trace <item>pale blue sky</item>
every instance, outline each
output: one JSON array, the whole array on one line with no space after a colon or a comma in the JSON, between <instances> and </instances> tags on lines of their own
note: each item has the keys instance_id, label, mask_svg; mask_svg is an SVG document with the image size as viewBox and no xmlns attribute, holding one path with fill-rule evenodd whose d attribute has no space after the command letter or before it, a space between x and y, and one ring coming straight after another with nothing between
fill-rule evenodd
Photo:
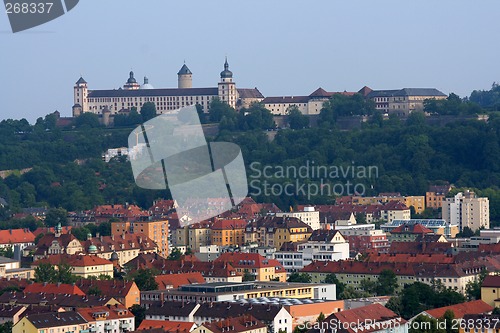
<instances>
[{"instance_id":1,"label":"pale blue sky","mask_svg":"<svg viewBox=\"0 0 500 333\"><path fill-rule=\"evenodd\" d=\"M0 13L1 68L0 87L2 104L0 118L27 118L30 122L57 109L65 116L70 116L73 102L72 87L82 73L92 89L118 88L127 80L129 70L133 69L139 82L145 74L156 88L176 87L177 72L185 61L193 73L193 87L216 86L227 54L237 87L257 87L266 96L307 95L320 86L329 91L356 91L365 85L375 89L392 89L408 87L435 87L446 93L455 92L462 96L469 95L473 89L489 89L493 81L500 81L500 45L497 40L500 29L500 1L425 0L413 1L396 0L334 1L258 0L250 1L228 0L136 0L80 0L80 4L66 15L44 25L25 32L12 34L5 13Z\"/></svg>"}]
</instances>

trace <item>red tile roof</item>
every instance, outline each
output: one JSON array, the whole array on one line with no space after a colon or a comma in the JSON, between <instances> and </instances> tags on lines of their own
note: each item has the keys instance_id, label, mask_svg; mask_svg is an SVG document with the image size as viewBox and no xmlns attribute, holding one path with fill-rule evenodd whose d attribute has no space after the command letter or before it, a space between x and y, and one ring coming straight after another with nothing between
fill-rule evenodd
<instances>
[{"instance_id":1,"label":"red tile roof","mask_svg":"<svg viewBox=\"0 0 500 333\"><path fill-rule=\"evenodd\" d=\"M80 308L76 310L87 322L92 322L97 321L94 314L99 313L107 313L106 320L113 320L120 319L133 318L134 316L127 308L120 304L115 305L103 306L88 308Z\"/></svg>"},{"instance_id":2,"label":"red tile roof","mask_svg":"<svg viewBox=\"0 0 500 333\"><path fill-rule=\"evenodd\" d=\"M84 292L78 287L74 285L70 284L63 284L57 283L59 284L45 283L34 283L27 286L24 290L25 293L34 293L57 294L65 294L85 296L85 292Z\"/></svg>"},{"instance_id":3,"label":"red tile roof","mask_svg":"<svg viewBox=\"0 0 500 333\"><path fill-rule=\"evenodd\" d=\"M495 288L500 287L500 275L490 275L486 276L483 282L482 287L493 287Z\"/></svg>"},{"instance_id":4,"label":"red tile roof","mask_svg":"<svg viewBox=\"0 0 500 333\"><path fill-rule=\"evenodd\" d=\"M251 315L243 315L245 316L224 319L220 321L208 322L201 324L205 327L210 331L214 333L233 333L244 332L268 327L263 323Z\"/></svg>"},{"instance_id":5,"label":"red tile roof","mask_svg":"<svg viewBox=\"0 0 500 333\"><path fill-rule=\"evenodd\" d=\"M197 284L205 283L205 279L200 272L189 272L185 273L162 275L155 276L155 280L158 284L159 289L176 288L182 285Z\"/></svg>"},{"instance_id":6,"label":"red tile roof","mask_svg":"<svg viewBox=\"0 0 500 333\"><path fill-rule=\"evenodd\" d=\"M7 244L28 243L34 243L35 238L36 236L28 229L11 229L9 230L0 230L0 244Z\"/></svg>"},{"instance_id":7,"label":"red tile roof","mask_svg":"<svg viewBox=\"0 0 500 333\"><path fill-rule=\"evenodd\" d=\"M402 224L391 231L391 233L400 234L409 234L407 233L414 234L424 234L433 233L432 230L431 230L420 224Z\"/></svg>"},{"instance_id":8,"label":"red tile roof","mask_svg":"<svg viewBox=\"0 0 500 333\"><path fill-rule=\"evenodd\" d=\"M80 288L87 293L91 287L97 287L101 291L101 295L106 296L113 297L119 301L128 295L128 294L133 287L137 288L134 281L116 280L99 280L85 279L81 279L76 282L76 286Z\"/></svg>"},{"instance_id":9,"label":"red tile roof","mask_svg":"<svg viewBox=\"0 0 500 333\"><path fill-rule=\"evenodd\" d=\"M447 310L451 310L454 314L456 319L463 318L464 315L469 314L479 314L493 311L494 307L491 306L481 300L477 300L453 305L434 309L425 311L428 315L434 318L440 318L444 315Z\"/></svg>"},{"instance_id":10,"label":"red tile roof","mask_svg":"<svg viewBox=\"0 0 500 333\"><path fill-rule=\"evenodd\" d=\"M220 230L239 229L243 229L245 228L247 224L245 220L239 219L224 219L222 220L216 220L212 226L212 230Z\"/></svg>"},{"instance_id":11,"label":"red tile roof","mask_svg":"<svg viewBox=\"0 0 500 333\"><path fill-rule=\"evenodd\" d=\"M251 253L227 252L220 255L214 262L219 262L230 263L233 267L238 268L256 268L275 267L280 271L284 268L277 260L271 259L267 259L261 255L257 253Z\"/></svg>"},{"instance_id":12,"label":"red tile roof","mask_svg":"<svg viewBox=\"0 0 500 333\"><path fill-rule=\"evenodd\" d=\"M137 330L144 330L149 329L160 328L167 332L177 333L178 332L191 332L196 326L196 324L192 322L170 321L158 320L143 320Z\"/></svg>"},{"instance_id":13,"label":"red tile roof","mask_svg":"<svg viewBox=\"0 0 500 333\"><path fill-rule=\"evenodd\" d=\"M35 261L32 265L38 265L42 263L48 263L52 265L57 265L62 263L77 267L97 266L100 265L112 265L111 261L101 258L95 255L87 255L79 254L75 255L61 254L56 254L52 255L49 255L45 258Z\"/></svg>"},{"instance_id":14,"label":"red tile roof","mask_svg":"<svg viewBox=\"0 0 500 333\"><path fill-rule=\"evenodd\" d=\"M33 233L35 236L35 237L39 235L40 234L54 234L55 232L55 227L49 227L51 228L45 227L39 227L41 228L37 228ZM72 227L73 226L62 226L61 229L61 234L67 234L71 231Z\"/></svg>"}]
</instances>

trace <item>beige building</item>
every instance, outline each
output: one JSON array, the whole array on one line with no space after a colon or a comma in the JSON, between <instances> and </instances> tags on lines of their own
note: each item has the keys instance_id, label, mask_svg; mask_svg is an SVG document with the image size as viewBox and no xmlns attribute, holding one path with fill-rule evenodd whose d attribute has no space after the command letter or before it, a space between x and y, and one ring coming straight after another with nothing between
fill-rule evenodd
<instances>
[{"instance_id":1,"label":"beige building","mask_svg":"<svg viewBox=\"0 0 500 333\"><path fill-rule=\"evenodd\" d=\"M189 248L195 252L199 252L201 246L206 246L211 245L212 229L211 231L212 222L204 221L190 225L187 225L183 227L180 227L172 231L172 244L176 247L180 248L182 247Z\"/></svg>"},{"instance_id":2,"label":"beige building","mask_svg":"<svg viewBox=\"0 0 500 333\"><path fill-rule=\"evenodd\" d=\"M233 78L233 74L229 69L227 58L220 76L221 80L216 87L202 88L192 88L192 73L184 63L178 74L178 88L154 89L146 77L142 86L138 82L131 71L129 77L122 89L102 90L89 90L87 82L81 77L74 86L74 97L73 116L77 116L85 112L90 112L103 115L107 113L106 117L112 116L123 110L129 110L134 106L139 113L142 106L148 102L154 103L158 114L162 114L183 107L197 104L201 106L204 112L208 112L210 102L217 98L234 108L247 106L254 102L259 102L264 98L257 88L251 89L237 89Z\"/></svg>"},{"instance_id":3,"label":"beige building","mask_svg":"<svg viewBox=\"0 0 500 333\"><path fill-rule=\"evenodd\" d=\"M85 255L81 254L75 255L60 254L56 255L50 255L45 258L38 260L32 264L32 269L43 263L52 265L56 267L61 264L66 264L72 267L72 274L73 274L81 278L98 277L105 275L113 277L113 263L106 259L101 258L95 255Z\"/></svg>"},{"instance_id":4,"label":"beige building","mask_svg":"<svg viewBox=\"0 0 500 333\"><path fill-rule=\"evenodd\" d=\"M478 198L473 191L468 191L464 193L461 192L457 194L452 198L447 198L443 201L442 212L443 219L449 223L458 225L461 231L468 226L471 230L475 231L481 228L489 229L490 225L489 216L489 198Z\"/></svg>"},{"instance_id":5,"label":"beige building","mask_svg":"<svg viewBox=\"0 0 500 333\"><path fill-rule=\"evenodd\" d=\"M314 230L317 230L321 228L320 223L320 216L319 211L315 211L315 207L304 207L304 211L290 212L280 213L276 213L276 216L281 217L293 217L297 218L309 226Z\"/></svg>"},{"instance_id":6,"label":"beige building","mask_svg":"<svg viewBox=\"0 0 500 333\"><path fill-rule=\"evenodd\" d=\"M406 116L415 111L424 111L424 101L430 99L442 100L448 98L445 94L434 88L406 88L398 90L373 90L365 86L361 91L366 97L374 101L376 105L376 109L384 113L395 114L399 116Z\"/></svg>"}]
</instances>

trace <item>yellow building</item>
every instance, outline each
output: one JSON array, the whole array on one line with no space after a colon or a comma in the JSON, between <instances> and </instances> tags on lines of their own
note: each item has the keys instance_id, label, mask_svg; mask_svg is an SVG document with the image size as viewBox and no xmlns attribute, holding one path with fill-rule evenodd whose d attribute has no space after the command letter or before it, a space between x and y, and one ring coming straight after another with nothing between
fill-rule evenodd
<instances>
[{"instance_id":1,"label":"yellow building","mask_svg":"<svg viewBox=\"0 0 500 333\"><path fill-rule=\"evenodd\" d=\"M83 333L87 333L89 332L88 328L89 326L86 320L77 312L69 311L67 312L53 312L37 314L32 314L23 318L14 325L12 329L12 333L47 333L62 332Z\"/></svg>"},{"instance_id":2,"label":"yellow building","mask_svg":"<svg viewBox=\"0 0 500 333\"><path fill-rule=\"evenodd\" d=\"M70 255L61 254L57 255L51 255L37 261L32 264L32 269L43 263L47 263L56 267L61 264L66 264L71 266L72 274L82 278L97 277L105 275L113 277L113 263L106 259L101 258L95 255Z\"/></svg>"},{"instance_id":3,"label":"yellow building","mask_svg":"<svg viewBox=\"0 0 500 333\"><path fill-rule=\"evenodd\" d=\"M490 305L494 307L500 307L500 275L491 275L490 276L486 276L481 287L481 300Z\"/></svg>"},{"instance_id":4,"label":"yellow building","mask_svg":"<svg viewBox=\"0 0 500 333\"><path fill-rule=\"evenodd\" d=\"M256 242L261 246L274 247L279 250L284 243L305 241L310 237L313 231L311 227L297 218L293 217L286 217L266 216L248 225L245 231L245 242Z\"/></svg>"},{"instance_id":5,"label":"yellow building","mask_svg":"<svg viewBox=\"0 0 500 333\"><path fill-rule=\"evenodd\" d=\"M133 233L140 233L144 234L148 237L155 242L158 247L158 253L163 256L168 256L169 252L168 245L168 241L169 225L168 220L160 220L156 221L140 221L132 222L131 229Z\"/></svg>"},{"instance_id":6,"label":"yellow building","mask_svg":"<svg viewBox=\"0 0 500 333\"><path fill-rule=\"evenodd\" d=\"M211 229L211 244L221 246L242 246L245 242L245 229L247 224L245 220L237 219L225 219L221 220L216 220L213 225Z\"/></svg>"}]
</instances>

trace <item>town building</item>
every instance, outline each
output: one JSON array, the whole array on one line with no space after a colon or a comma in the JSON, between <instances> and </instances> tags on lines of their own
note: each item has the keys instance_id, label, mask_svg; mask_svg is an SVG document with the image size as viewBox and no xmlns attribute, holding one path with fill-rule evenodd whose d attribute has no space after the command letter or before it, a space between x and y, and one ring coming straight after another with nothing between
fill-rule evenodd
<instances>
[{"instance_id":1,"label":"town building","mask_svg":"<svg viewBox=\"0 0 500 333\"><path fill-rule=\"evenodd\" d=\"M193 331L197 326L195 323L191 322L174 321L156 320L151 320L145 319L147 320L143 320L137 329L137 331L148 331L154 333L150 330L158 329L158 333L166 333L164 332L173 333L188 333Z\"/></svg>"},{"instance_id":2,"label":"town building","mask_svg":"<svg viewBox=\"0 0 500 333\"><path fill-rule=\"evenodd\" d=\"M10 229L8 230L0 230L0 249L5 249L9 247L13 248L15 246L19 247L21 251L28 246L34 245L35 235L28 229Z\"/></svg>"},{"instance_id":3,"label":"town building","mask_svg":"<svg viewBox=\"0 0 500 333\"><path fill-rule=\"evenodd\" d=\"M239 247L245 243L244 235L245 233L245 229L247 224L245 220L239 219L216 219L211 228L211 244L223 247L228 246Z\"/></svg>"},{"instance_id":4,"label":"town building","mask_svg":"<svg viewBox=\"0 0 500 333\"><path fill-rule=\"evenodd\" d=\"M500 322L500 315L496 314L467 314L463 316L462 321L463 325L459 325L458 330L459 333L479 332L490 333L496 333L498 330L498 325L493 325L490 323L496 323Z\"/></svg>"},{"instance_id":5,"label":"town building","mask_svg":"<svg viewBox=\"0 0 500 333\"><path fill-rule=\"evenodd\" d=\"M332 332L337 332L356 333L360 332L381 333L391 332L396 333L408 333L408 327L405 320L392 311L380 304L375 303L367 306L336 312L325 318L325 320L317 325L311 324L311 329L307 331L311 333Z\"/></svg>"},{"instance_id":6,"label":"town building","mask_svg":"<svg viewBox=\"0 0 500 333\"><path fill-rule=\"evenodd\" d=\"M225 319L217 321L213 321L202 323L200 326L193 330L194 333L267 333L267 327L265 324L258 320L250 314L246 314L238 317L232 317Z\"/></svg>"},{"instance_id":7,"label":"town building","mask_svg":"<svg viewBox=\"0 0 500 333\"><path fill-rule=\"evenodd\" d=\"M41 264L49 264L57 268L58 265L63 264L70 266L73 274L79 277L84 278L94 277L98 278L102 276L108 276L112 278L114 270L112 262L106 259L101 258L95 255L90 255L78 254L74 255L64 254L57 254L53 255L49 255L45 258L39 259L32 264L32 268L35 268Z\"/></svg>"},{"instance_id":8,"label":"town building","mask_svg":"<svg viewBox=\"0 0 500 333\"><path fill-rule=\"evenodd\" d=\"M135 330L135 317L127 308L122 305L117 304L113 306L108 306L85 308L80 308L75 311L89 324L89 329L91 332L102 333L106 333L110 332L115 333L123 333Z\"/></svg>"},{"instance_id":9,"label":"town building","mask_svg":"<svg viewBox=\"0 0 500 333\"><path fill-rule=\"evenodd\" d=\"M489 275L485 277L481 286L481 300L491 306L496 307L500 307L500 275Z\"/></svg>"},{"instance_id":10,"label":"town building","mask_svg":"<svg viewBox=\"0 0 500 333\"><path fill-rule=\"evenodd\" d=\"M293 242L300 242L308 239L312 233L313 229L307 224L296 217L288 217L286 216L280 217L272 215L268 215L248 224L245 231L245 243L255 243L261 246L266 246L273 247L280 249L284 243Z\"/></svg>"},{"instance_id":11,"label":"town building","mask_svg":"<svg viewBox=\"0 0 500 333\"><path fill-rule=\"evenodd\" d=\"M5 306L24 306L28 308L25 313L26 314L51 311L72 311L76 308L95 306L113 305L120 302L111 297L104 295L88 295L84 296L72 294L56 293L35 293L10 291L12 292L6 292L0 295L0 305Z\"/></svg>"},{"instance_id":12,"label":"town building","mask_svg":"<svg viewBox=\"0 0 500 333\"><path fill-rule=\"evenodd\" d=\"M84 296L87 294L78 287L74 285L70 284L54 283L41 282L37 283L33 283L29 285L23 290L25 293L54 294L60 294L75 295Z\"/></svg>"},{"instance_id":13,"label":"town building","mask_svg":"<svg viewBox=\"0 0 500 333\"><path fill-rule=\"evenodd\" d=\"M205 303L257 298L262 297L294 298L301 299L311 299L336 300L336 286L332 284L302 283L290 283L271 281L266 282L254 281L255 282L225 283L214 283L183 285L176 289L172 289L145 291L141 292L141 305L155 304L155 302L178 301ZM160 318L149 318L152 319L162 319Z\"/></svg>"},{"instance_id":14,"label":"town building","mask_svg":"<svg viewBox=\"0 0 500 333\"><path fill-rule=\"evenodd\" d=\"M127 308L129 308L135 304L140 304L140 291L134 281L116 280L106 280L84 279L80 279L74 284L79 288L85 292L88 296L90 290L98 291L102 295L111 297L121 303Z\"/></svg>"},{"instance_id":15,"label":"town building","mask_svg":"<svg viewBox=\"0 0 500 333\"><path fill-rule=\"evenodd\" d=\"M89 325L85 319L77 312L70 311L66 312L56 312L36 314L24 317L16 324L12 328L12 333L29 333L64 332L85 333L89 333Z\"/></svg>"},{"instance_id":16,"label":"town building","mask_svg":"<svg viewBox=\"0 0 500 333\"><path fill-rule=\"evenodd\" d=\"M473 191L468 191L464 193L460 192L451 198L447 198L443 201L442 214L444 220L451 224L458 225L461 231L466 227L470 228L473 231L483 228L488 230L490 226L489 205L489 199L485 197L479 199Z\"/></svg>"},{"instance_id":17,"label":"town building","mask_svg":"<svg viewBox=\"0 0 500 333\"><path fill-rule=\"evenodd\" d=\"M76 117L85 112L90 112L111 118L123 110L129 110L136 107L138 113L146 102L154 103L158 114L169 113L167 112L191 105L200 105L204 112L208 112L211 100L218 99L228 104L233 108L250 106L252 102L260 102L264 98L257 88L249 89L238 89L233 79L233 74L229 69L229 65L226 58L223 70L220 74L220 81L216 87L202 88L192 88L192 71L184 64L178 73L178 88L154 89L146 77L142 86L138 83L132 71L129 73L129 77L123 88L110 90L89 90L87 82L82 77L75 83L74 92L73 116Z\"/></svg>"},{"instance_id":18,"label":"town building","mask_svg":"<svg viewBox=\"0 0 500 333\"><path fill-rule=\"evenodd\" d=\"M286 282L286 272L283 266L275 259L267 259L256 253L227 252L222 254L214 262L222 262L228 264L235 268L237 272L243 275L248 274L252 276L258 281L270 281L274 280L282 282Z\"/></svg>"},{"instance_id":19,"label":"town building","mask_svg":"<svg viewBox=\"0 0 500 333\"><path fill-rule=\"evenodd\" d=\"M34 260L41 259L48 255L57 254L74 254L79 253L85 251L80 241L71 233L63 234L61 224L55 227L55 234L46 234L40 238L36 246L36 250L34 254Z\"/></svg>"},{"instance_id":20,"label":"town building","mask_svg":"<svg viewBox=\"0 0 500 333\"><path fill-rule=\"evenodd\" d=\"M413 207L416 214L422 213L425 209L425 196L404 196L399 193L395 192L396 193L381 193L377 196L370 197L354 196L344 196L335 200L337 205L344 204L365 205L384 204L390 201L396 201L400 202L404 204L408 207Z\"/></svg>"},{"instance_id":21,"label":"town building","mask_svg":"<svg viewBox=\"0 0 500 333\"><path fill-rule=\"evenodd\" d=\"M443 201L445 200L446 196L449 192L451 190L451 186L449 184L447 185L431 185L425 195L426 205L427 208L438 209L442 208Z\"/></svg>"},{"instance_id":22,"label":"town building","mask_svg":"<svg viewBox=\"0 0 500 333\"><path fill-rule=\"evenodd\" d=\"M466 315L470 314L472 315L490 313L495 308L481 300L475 300L471 301L452 305L423 311L416 316L421 315L426 316L430 318L437 319L443 318L444 314L448 311L452 311L454 315L454 319L462 319Z\"/></svg>"},{"instance_id":23,"label":"town building","mask_svg":"<svg viewBox=\"0 0 500 333\"><path fill-rule=\"evenodd\" d=\"M203 221L196 223L177 228L172 231L172 245L175 247L183 247L190 248L194 252L199 252L201 247L211 245L212 229L213 221Z\"/></svg>"},{"instance_id":24,"label":"town building","mask_svg":"<svg viewBox=\"0 0 500 333\"><path fill-rule=\"evenodd\" d=\"M316 260L334 261L339 260L344 260L349 258L349 244L340 232L335 230L325 230L319 229L314 231L307 241L298 243L285 244L280 251L275 252L274 258L283 265L287 273L296 272Z\"/></svg>"},{"instance_id":25,"label":"town building","mask_svg":"<svg viewBox=\"0 0 500 333\"><path fill-rule=\"evenodd\" d=\"M429 229L419 224L403 224L398 227L393 229L392 230L389 236L389 242L411 242L415 241L417 237L423 235L432 234L433 232Z\"/></svg>"},{"instance_id":26,"label":"town building","mask_svg":"<svg viewBox=\"0 0 500 333\"><path fill-rule=\"evenodd\" d=\"M292 217L297 218L309 226L312 230L316 230L321 228L320 221L320 215L318 211L315 211L314 207L310 206L305 206L302 211L288 212L276 213L276 216L281 217Z\"/></svg>"},{"instance_id":27,"label":"town building","mask_svg":"<svg viewBox=\"0 0 500 333\"><path fill-rule=\"evenodd\" d=\"M386 232L391 233L395 229L403 225L413 225L418 224L430 230L435 234L439 235L443 235L448 238L454 238L459 231L458 225L449 223L443 219L410 219L406 220L395 219L391 223L387 223L381 224L380 229Z\"/></svg>"},{"instance_id":28,"label":"town building","mask_svg":"<svg viewBox=\"0 0 500 333\"><path fill-rule=\"evenodd\" d=\"M334 262L322 261L315 261L300 271L310 274L313 282L319 283L323 282L327 275L333 273L342 282L359 290L362 279L376 280L381 272L385 270L392 270L397 276L399 288L411 283L418 282L429 284L441 283L444 287L452 289L465 295L467 283L474 281L479 278L479 274L484 270L491 271L496 271L500 265L497 263L498 255L492 255L477 252L461 253L454 256L447 254L383 254L369 255L363 262L351 260Z\"/></svg>"},{"instance_id":29,"label":"town building","mask_svg":"<svg viewBox=\"0 0 500 333\"><path fill-rule=\"evenodd\" d=\"M14 325L20 320L22 315L26 311L27 307L23 306L14 306L16 305L12 306L4 307L0 308L0 324L3 324L7 322L11 322Z\"/></svg>"},{"instance_id":30,"label":"town building","mask_svg":"<svg viewBox=\"0 0 500 333\"><path fill-rule=\"evenodd\" d=\"M15 278L18 279L29 279L34 278L34 270L31 268L24 268L20 267L20 263L18 260L0 256L0 278L4 278L11 279Z\"/></svg>"},{"instance_id":31,"label":"town building","mask_svg":"<svg viewBox=\"0 0 500 333\"><path fill-rule=\"evenodd\" d=\"M159 275L155 276L155 280L158 285L158 289L164 289L177 288L183 285L194 284L203 284L206 282L204 278L200 272L190 272L188 273L169 274Z\"/></svg>"},{"instance_id":32,"label":"town building","mask_svg":"<svg viewBox=\"0 0 500 333\"><path fill-rule=\"evenodd\" d=\"M159 271L160 274L174 274L181 273L200 272L205 279L207 283L214 282L242 282L242 274L238 273L232 265L226 262L208 262L181 260L176 261L172 260L168 260L156 254L142 254L125 265L129 272L140 269L149 269L153 268Z\"/></svg>"}]
</instances>

